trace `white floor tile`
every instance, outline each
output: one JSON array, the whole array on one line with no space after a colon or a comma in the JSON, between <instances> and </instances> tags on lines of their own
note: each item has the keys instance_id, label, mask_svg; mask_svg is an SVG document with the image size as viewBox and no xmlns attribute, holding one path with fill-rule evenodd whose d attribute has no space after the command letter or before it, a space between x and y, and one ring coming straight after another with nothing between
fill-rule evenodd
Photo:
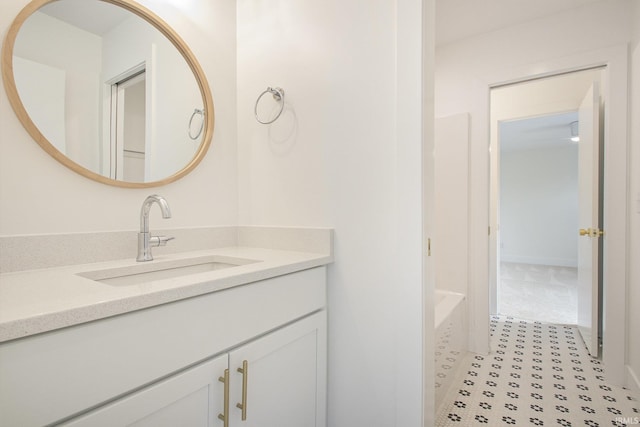
<instances>
[{"instance_id":1,"label":"white floor tile","mask_svg":"<svg viewBox=\"0 0 640 427\"><path fill-rule=\"evenodd\" d=\"M590 357L575 327L524 320L507 316L494 316L491 320L491 353L487 356L469 354L462 367L466 372L452 388L437 416L437 427L460 426L588 426L592 427L613 426L625 426L624 420L640 419L640 408L637 398L630 391L605 383L602 362Z\"/></svg>"}]
</instances>

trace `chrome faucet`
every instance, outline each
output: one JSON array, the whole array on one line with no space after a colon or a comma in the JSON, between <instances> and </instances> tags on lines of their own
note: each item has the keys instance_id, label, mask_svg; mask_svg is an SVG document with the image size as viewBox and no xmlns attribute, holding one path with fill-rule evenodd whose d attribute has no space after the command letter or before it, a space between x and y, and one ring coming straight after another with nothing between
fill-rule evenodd
<instances>
[{"instance_id":1,"label":"chrome faucet","mask_svg":"<svg viewBox=\"0 0 640 427\"><path fill-rule=\"evenodd\" d=\"M156 195L150 195L144 201L141 209L140 218L140 231L138 234L138 250L137 261L140 262L153 260L151 249L152 246L165 246L168 241L174 239L174 237L156 236L151 236L149 230L149 212L153 203L157 203L161 210L163 218L171 218L171 214L168 203L162 196Z\"/></svg>"}]
</instances>

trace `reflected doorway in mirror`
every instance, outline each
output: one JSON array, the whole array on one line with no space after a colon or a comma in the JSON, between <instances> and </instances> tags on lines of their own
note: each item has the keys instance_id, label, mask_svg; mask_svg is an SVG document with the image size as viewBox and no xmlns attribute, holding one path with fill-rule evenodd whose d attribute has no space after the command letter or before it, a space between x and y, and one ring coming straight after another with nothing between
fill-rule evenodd
<instances>
[{"instance_id":1,"label":"reflected doorway in mirror","mask_svg":"<svg viewBox=\"0 0 640 427\"><path fill-rule=\"evenodd\" d=\"M147 125L151 111L147 111L146 93L147 79L145 63L120 76L108 85L109 101L109 115L105 118L108 122L105 128L109 129L108 148L108 154L103 160L103 170L109 171L109 178L131 182L144 182L148 180L145 154L149 143L146 130L149 126Z\"/></svg>"}]
</instances>

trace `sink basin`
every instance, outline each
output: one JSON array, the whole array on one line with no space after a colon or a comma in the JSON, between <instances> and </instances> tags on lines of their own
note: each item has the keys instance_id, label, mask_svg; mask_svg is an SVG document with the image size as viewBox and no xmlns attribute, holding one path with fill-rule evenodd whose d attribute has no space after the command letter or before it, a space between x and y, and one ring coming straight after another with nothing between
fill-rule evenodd
<instances>
[{"instance_id":1,"label":"sink basin","mask_svg":"<svg viewBox=\"0 0 640 427\"><path fill-rule=\"evenodd\" d=\"M186 276L200 273L230 268L253 263L258 261L253 260L215 255L201 257L144 263L131 266L100 270L78 273L78 275L99 282L114 286L124 286L137 285L154 281Z\"/></svg>"}]
</instances>

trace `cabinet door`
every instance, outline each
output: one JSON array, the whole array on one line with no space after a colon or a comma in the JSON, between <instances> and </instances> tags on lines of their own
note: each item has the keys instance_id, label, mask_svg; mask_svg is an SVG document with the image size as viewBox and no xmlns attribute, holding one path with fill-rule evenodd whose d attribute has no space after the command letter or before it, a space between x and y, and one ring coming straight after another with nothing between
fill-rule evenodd
<instances>
[{"instance_id":1,"label":"cabinet door","mask_svg":"<svg viewBox=\"0 0 640 427\"><path fill-rule=\"evenodd\" d=\"M229 363L231 378L231 426L256 427L320 427L326 424L326 312L321 312L266 335L229 353ZM242 421L243 410L246 417Z\"/></svg>"},{"instance_id":2,"label":"cabinet door","mask_svg":"<svg viewBox=\"0 0 640 427\"><path fill-rule=\"evenodd\" d=\"M77 427L83 426L92 427L106 426L167 427L183 426L188 427L220 427L224 424L218 418L218 414L223 413L224 383L219 381L228 365L228 357L224 355L177 374L78 418L63 425Z\"/></svg>"}]
</instances>

